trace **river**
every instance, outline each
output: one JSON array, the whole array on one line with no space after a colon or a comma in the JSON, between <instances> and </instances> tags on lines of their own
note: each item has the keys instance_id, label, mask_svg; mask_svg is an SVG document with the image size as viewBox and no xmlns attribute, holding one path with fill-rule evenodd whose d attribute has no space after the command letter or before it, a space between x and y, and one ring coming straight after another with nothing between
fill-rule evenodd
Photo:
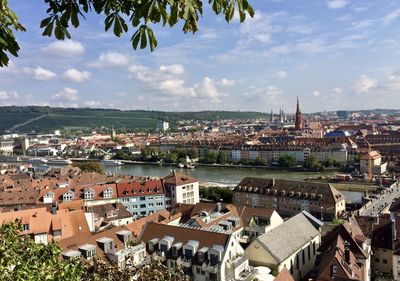
<instances>
[{"instance_id":1,"label":"river","mask_svg":"<svg viewBox=\"0 0 400 281\"><path fill-rule=\"evenodd\" d=\"M105 172L130 175L158 177L163 177L169 174L173 169L179 172L198 179L199 181L208 183L212 185L220 185L233 186L237 184L245 177L257 177L283 179L302 180L308 177L324 176L333 175L333 172L293 172L278 170L273 170L250 168L232 168L228 167L224 168L220 167L198 167L192 170L186 169L179 169L174 166L166 165L161 166L155 165L126 165L118 167L112 166L104 166ZM362 194L359 192L342 191L347 200L355 202L361 202L361 198Z\"/></svg>"}]
</instances>

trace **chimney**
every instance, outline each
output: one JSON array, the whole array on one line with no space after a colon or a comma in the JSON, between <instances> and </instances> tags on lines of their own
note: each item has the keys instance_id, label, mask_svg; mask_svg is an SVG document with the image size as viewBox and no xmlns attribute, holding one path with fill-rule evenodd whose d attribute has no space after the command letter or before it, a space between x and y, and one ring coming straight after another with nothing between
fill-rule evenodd
<instances>
[{"instance_id":1,"label":"chimney","mask_svg":"<svg viewBox=\"0 0 400 281\"><path fill-rule=\"evenodd\" d=\"M377 224L378 226L379 222L379 214L377 214L374 218L374 224Z\"/></svg>"},{"instance_id":2,"label":"chimney","mask_svg":"<svg viewBox=\"0 0 400 281\"><path fill-rule=\"evenodd\" d=\"M222 210L222 203L218 202L217 205L217 212L221 212Z\"/></svg>"},{"instance_id":3,"label":"chimney","mask_svg":"<svg viewBox=\"0 0 400 281\"><path fill-rule=\"evenodd\" d=\"M52 215L56 215L57 214L57 210L58 208L57 203L53 203L51 206L51 213Z\"/></svg>"},{"instance_id":4,"label":"chimney","mask_svg":"<svg viewBox=\"0 0 400 281\"><path fill-rule=\"evenodd\" d=\"M349 246L350 246L349 242L345 241L344 244L345 248L344 252L345 260L347 264L350 264L350 253Z\"/></svg>"}]
</instances>

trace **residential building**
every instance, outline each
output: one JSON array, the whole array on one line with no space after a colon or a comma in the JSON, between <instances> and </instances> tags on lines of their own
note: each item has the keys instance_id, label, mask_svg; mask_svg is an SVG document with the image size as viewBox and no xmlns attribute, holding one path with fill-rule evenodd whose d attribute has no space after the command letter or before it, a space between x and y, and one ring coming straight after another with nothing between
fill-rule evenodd
<instances>
[{"instance_id":1,"label":"residential building","mask_svg":"<svg viewBox=\"0 0 400 281\"><path fill-rule=\"evenodd\" d=\"M300 280L306 276L314 267L318 249L321 242L321 227L323 223L305 211L302 212L284 222L273 229L258 237L246 248L245 253L249 260L251 265L256 266L266 266L279 272L285 268L290 271L291 274L296 281Z\"/></svg>"},{"instance_id":2,"label":"residential building","mask_svg":"<svg viewBox=\"0 0 400 281\"><path fill-rule=\"evenodd\" d=\"M283 219L276 211L272 209L260 208L255 208L248 206L241 206L237 205L236 208L237 208L241 219L243 224L243 229L242 233L240 237L240 242L244 244L249 243L261 235L278 226L283 223Z\"/></svg>"},{"instance_id":3,"label":"residential building","mask_svg":"<svg viewBox=\"0 0 400 281\"><path fill-rule=\"evenodd\" d=\"M134 221L131 213L127 209L127 208L120 203L110 203L112 204L93 205L86 208L86 211L91 214L93 214L93 222L95 226L96 231L101 230L107 227L113 226L117 226L126 225Z\"/></svg>"},{"instance_id":4,"label":"residential building","mask_svg":"<svg viewBox=\"0 0 400 281\"><path fill-rule=\"evenodd\" d=\"M304 210L323 220L329 220L341 215L345 210L345 197L331 185L327 183L276 179L260 178L252 178L248 177L243 179L234 189L234 202L238 204L242 204L254 207L262 207L276 210L282 216L292 216Z\"/></svg>"},{"instance_id":5,"label":"residential building","mask_svg":"<svg viewBox=\"0 0 400 281\"><path fill-rule=\"evenodd\" d=\"M89 260L95 256L101 256L106 257L117 264L121 268L125 267L127 262L134 265L139 265L146 262L146 251L144 243L137 242L133 238L132 232L123 227L114 227L114 228L94 234L89 233L82 235L78 235L68 238L60 240L58 244L63 251L61 255L63 259L69 259L79 257Z\"/></svg>"},{"instance_id":6,"label":"residential building","mask_svg":"<svg viewBox=\"0 0 400 281\"><path fill-rule=\"evenodd\" d=\"M314 280L320 281L331 280L356 280L367 281L371 280L371 240L365 236L356 219L352 217L349 220L338 226L323 238L322 247L320 248L321 254L317 264L318 272L316 276L312 276Z\"/></svg>"},{"instance_id":7,"label":"residential building","mask_svg":"<svg viewBox=\"0 0 400 281\"><path fill-rule=\"evenodd\" d=\"M251 268L242 248L239 243L232 235L222 232L211 231L198 228L184 228L177 226L168 225L149 222L145 226L138 240L145 242L146 247L153 260L159 261L163 263L170 269L182 268L184 272L190 275L191 280L198 281L204 281L208 280L212 281L239 280L247 281L254 280L255 275L260 276L260 268L256 269ZM273 280L274 278L268 273L260 280ZM271 272L268 268L264 268L264 272Z\"/></svg>"},{"instance_id":8,"label":"residential building","mask_svg":"<svg viewBox=\"0 0 400 281\"><path fill-rule=\"evenodd\" d=\"M163 186L165 187L166 197L166 207L170 208L179 203L190 204L195 204L200 202L199 191L199 181L186 175L178 173L174 171L169 175L162 179Z\"/></svg>"},{"instance_id":9,"label":"residential building","mask_svg":"<svg viewBox=\"0 0 400 281\"><path fill-rule=\"evenodd\" d=\"M120 203L125 206L134 218L142 217L166 208L165 197L165 193L163 185L161 179L151 178L143 178L133 181L124 183L124 182L117 184L117 190Z\"/></svg>"},{"instance_id":10,"label":"residential building","mask_svg":"<svg viewBox=\"0 0 400 281\"><path fill-rule=\"evenodd\" d=\"M34 239L35 243L40 243L47 244L53 240L57 241L61 239L82 235L90 232L83 210L70 211L66 209L58 210L56 206L53 206L49 212L45 207L8 212L0 212L0 225L6 223L13 222L17 219L21 220L22 230L20 235L27 235Z\"/></svg>"},{"instance_id":11,"label":"residential building","mask_svg":"<svg viewBox=\"0 0 400 281\"><path fill-rule=\"evenodd\" d=\"M360 156L360 172L369 174L370 168L373 175L380 175L386 172L387 164L382 162L382 158L379 152L377 151L371 151L367 153Z\"/></svg>"}]
</instances>

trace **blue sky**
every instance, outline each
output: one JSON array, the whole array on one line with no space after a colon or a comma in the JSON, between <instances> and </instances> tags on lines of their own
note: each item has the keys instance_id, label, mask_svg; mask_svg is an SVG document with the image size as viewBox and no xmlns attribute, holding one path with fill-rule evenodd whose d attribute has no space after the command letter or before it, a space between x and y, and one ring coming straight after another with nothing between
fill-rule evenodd
<instances>
[{"instance_id":1,"label":"blue sky","mask_svg":"<svg viewBox=\"0 0 400 281\"><path fill-rule=\"evenodd\" d=\"M216 16L207 9L200 23L200 30L195 34L183 34L179 25L173 28L154 26L159 46L152 54L148 49L135 51L131 48L130 36L134 31L120 38L114 37L111 32L104 32L103 17L90 14L77 30L71 29L72 40L61 41L41 36L40 20L46 17L45 6L38 4L43 1L10 0L10 5L17 13L27 32L16 34L21 47L20 57L11 59L10 67L0 70L0 105L39 105L133 109L146 109L171 111L206 110L247 110L269 112L272 108L276 113L281 108L288 112L295 111L296 96L300 97L302 110L306 112L346 109L400 108L400 0L250 0L256 11L255 17L241 24L236 19L228 25L221 16Z\"/></svg>"}]
</instances>

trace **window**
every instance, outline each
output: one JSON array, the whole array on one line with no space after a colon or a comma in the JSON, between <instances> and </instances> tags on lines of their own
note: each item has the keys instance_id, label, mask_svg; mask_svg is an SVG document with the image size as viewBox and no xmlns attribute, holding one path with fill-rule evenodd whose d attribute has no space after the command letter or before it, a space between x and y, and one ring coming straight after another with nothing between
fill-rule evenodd
<instances>
[{"instance_id":1,"label":"window","mask_svg":"<svg viewBox=\"0 0 400 281\"><path fill-rule=\"evenodd\" d=\"M185 249L185 259L190 260L192 259L193 255L193 251L190 249Z\"/></svg>"},{"instance_id":2,"label":"window","mask_svg":"<svg viewBox=\"0 0 400 281\"><path fill-rule=\"evenodd\" d=\"M162 207L163 205L163 203L161 202L157 202L156 205L158 207Z\"/></svg>"},{"instance_id":3,"label":"window","mask_svg":"<svg viewBox=\"0 0 400 281\"><path fill-rule=\"evenodd\" d=\"M146 199L146 197L140 197L140 201L145 201Z\"/></svg>"},{"instance_id":4,"label":"window","mask_svg":"<svg viewBox=\"0 0 400 281\"><path fill-rule=\"evenodd\" d=\"M112 189L110 188L108 188L104 190L103 193L103 198L112 198Z\"/></svg>"},{"instance_id":5,"label":"window","mask_svg":"<svg viewBox=\"0 0 400 281\"><path fill-rule=\"evenodd\" d=\"M303 248L302 250L302 263L304 266L305 262L305 252Z\"/></svg>"},{"instance_id":6,"label":"window","mask_svg":"<svg viewBox=\"0 0 400 281\"><path fill-rule=\"evenodd\" d=\"M383 264L387 264L387 259L384 259L382 260Z\"/></svg>"},{"instance_id":7,"label":"window","mask_svg":"<svg viewBox=\"0 0 400 281\"><path fill-rule=\"evenodd\" d=\"M122 202L125 203L129 202L129 198L122 198Z\"/></svg>"},{"instance_id":8,"label":"window","mask_svg":"<svg viewBox=\"0 0 400 281\"><path fill-rule=\"evenodd\" d=\"M314 257L316 253L316 244L317 243L313 242L313 253Z\"/></svg>"},{"instance_id":9,"label":"window","mask_svg":"<svg viewBox=\"0 0 400 281\"><path fill-rule=\"evenodd\" d=\"M61 230L53 230L53 236L56 237L61 237L61 233L62 235Z\"/></svg>"},{"instance_id":10,"label":"window","mask_svg":"<svg viewBox=\"0 0 400 281\"><path fill-rule=\"evenodd\" d=\"M375 262L378 263L380 262L380 259L379 258L375 258Z\"/></svg>"},{"instance_id":11,"label":"window","mask_svg":"<svg viewBox=\"0 0 400 281\"><path fill-rule=\"evenodd\" d=\"M308 260L310 260L311 256L311 246L309 243L308 248Z\"/></svg>"},{"instance_id":12,"label":"window","mask_svg":"<svg viewBox=\"0 0 400 281\"><path fill-rule=\"evenodd\" d=\"M29 231L29 224L23 224L22 226L23 228L24 233L25 231Z\"/></svg>"},{"instance_id":13,"label":"window","mask_svg":"<svg viewBox=\"0 0 400 281\"><path fill-rule=\"evenodd\" d=\"M153 200L153 197L147 197L147 200Z\"/></svg>"},{"instance_id":14,"label":"window","mask_svg":"<svg viewBox=\"0 0 400 281\"><path fill-rule=\"evenodd\" d=\"M65 202L72 201L73 195L73 193L71 192L67 192L63 194L63 201Z\"/></svg>"},{"instance_id":15,"label":"window","mask_svg":"<svg viewBox=\"0 0 400 281\"><path fill-rule=\"evenodd\" d=\"M94 196L94 192L91 190L86 190L84 193L84 199L87 200L92 200Z\"/></svg>"},{"instance_id":16,"label":"window","mask_svg":"<svg viewBox=\"0 0 400 281\"><path fill-rule=\"evenodd\" d=\"M149 203L148 205L149 209L150 207L154 207L154 203Z\"/></svg>"},{"instance_id":17,"label":"window","mask_svg":"<svg viewBox=\"0 0 400 281\"><path fill-rule=\"evenodd\" d=\"M140 208L146 208L146 204L140 204Z\"/></svg>"}]
</instances>

